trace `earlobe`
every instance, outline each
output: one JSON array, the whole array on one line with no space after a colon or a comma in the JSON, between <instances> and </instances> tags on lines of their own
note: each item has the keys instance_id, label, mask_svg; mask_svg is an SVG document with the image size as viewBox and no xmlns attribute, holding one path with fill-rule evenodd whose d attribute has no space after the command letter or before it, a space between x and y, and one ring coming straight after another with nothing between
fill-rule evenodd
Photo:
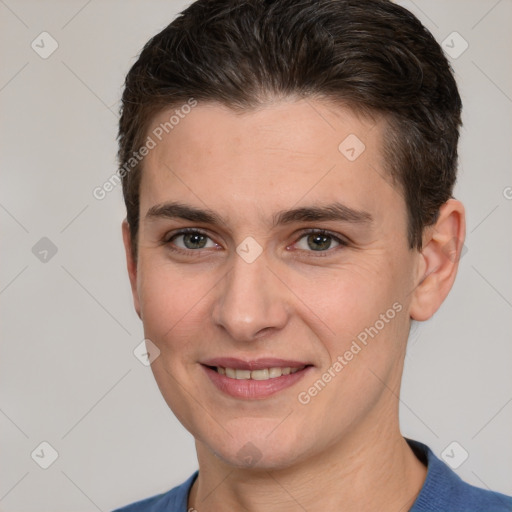
<instances>
[{"instance_id":1,"label":"earlobe","mask_svg":"<svg viewBox=\"0 0 512 512\"><path fill-rule=\"evenodd\" d=\"M134 306L138 316L142 319L140 311L140 305L137 284L137 264L133 257L131 236L129 224L125 218L122 223L122 229L123 241L125 249L126 260L128 273L133 296Z\"/></svg>"},{"instance_id":2,"label":"earlobe","mask_svg":"<svg viewBox=\"0 0 512 512\"><path fill-rule=\"evenodd\" d=\"M418 275L416 287L412 295L410 310L410 315L412 319L420 321L428 320L437 311L449 292L453 285L456 275L465 237L465 211L461 202L451 198L440 209L437 222L424 230L423 247L419 255Z\"/></svg>"}]
</instances>

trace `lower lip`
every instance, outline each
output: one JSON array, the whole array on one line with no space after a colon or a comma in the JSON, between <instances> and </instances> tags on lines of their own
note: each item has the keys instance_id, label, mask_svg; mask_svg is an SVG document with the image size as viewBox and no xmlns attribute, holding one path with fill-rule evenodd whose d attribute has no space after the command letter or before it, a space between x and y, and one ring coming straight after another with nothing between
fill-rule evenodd
<instances>
[{"instance_id":1,"label":"lower lip","mask_svg":"<svg viewBox=\"0 0 512 512\"><path fill-rule=\"evenodd\" d=\"M233 379L221 374L207 366L202 365L207 375L213 383L219 390L228 395L236 398L249 399L260 399L268 397L280 391L292 386L303 378L313 367L309 366L292 374L286 375L265 380L241 379Z\"/></svg>"}]
</instances>

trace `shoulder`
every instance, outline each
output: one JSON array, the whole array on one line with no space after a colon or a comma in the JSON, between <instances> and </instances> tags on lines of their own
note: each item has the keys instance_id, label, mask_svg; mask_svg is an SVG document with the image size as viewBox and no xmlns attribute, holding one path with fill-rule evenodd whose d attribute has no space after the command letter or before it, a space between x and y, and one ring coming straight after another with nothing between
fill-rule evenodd
<instances>
[{"instance_id":1,"label":"shoulder","mask_svg":"<svg viewBox=\"0 0 512 512\"><path fill-rule=\"evenodd\" d=\"M192 475L183 483L164 493L147 498L114 510L113 512L187 512L187 504L189 491L199 472L197 471Z\"/></svg>"},{"instance_id":2,"label":"shoulder","mask_svg":"<svg viewBox=\"0 0 512 512\"><path fill-rule=\"evenodd\" d=\"M410 511L413 512L512 512L512 497L496 492L474 486L464 481L447 465L435 456L433 452L425 445L416 441L407 440L419 458L425 459L428 466L427 476L422 489Z\"/></svg>"}]
</instances>

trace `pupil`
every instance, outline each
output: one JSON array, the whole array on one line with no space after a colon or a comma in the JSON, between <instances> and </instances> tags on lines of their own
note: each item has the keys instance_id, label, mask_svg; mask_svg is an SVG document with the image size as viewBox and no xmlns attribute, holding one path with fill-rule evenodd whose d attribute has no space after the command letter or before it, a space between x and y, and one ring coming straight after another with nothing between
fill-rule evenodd
<instances>
[{"instance_id":1,"label":"pupil","mask_svg":"<svg viewBox=\"0 0 512 512\"><path fill-rule=\"evenodd\" d=\"M311 234L308 238L308 244L311 249L316 251L328 249L330 247L331 241L330 237L328 235L316 234Z\"/></svg>"}]
</instances>

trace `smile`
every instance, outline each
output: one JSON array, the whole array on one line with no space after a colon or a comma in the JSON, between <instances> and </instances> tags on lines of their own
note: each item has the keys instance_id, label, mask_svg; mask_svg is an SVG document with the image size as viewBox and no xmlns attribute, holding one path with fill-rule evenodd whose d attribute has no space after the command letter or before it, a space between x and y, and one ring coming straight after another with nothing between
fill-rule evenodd
<instances>
[{"instance_id":1,"label":"smile","mask_svg":"<svg viewBox=\"0 0 512 512\"><path fill-rule=\"evenodd\" d=\"M261 400L293 386L314 369L313 365L302 362L271 358L252 361L245 361L233 358L219 358L213 360L203 361L201 365L214 389L232 397L247 400Z\"/></svg>"}]
</instances>

